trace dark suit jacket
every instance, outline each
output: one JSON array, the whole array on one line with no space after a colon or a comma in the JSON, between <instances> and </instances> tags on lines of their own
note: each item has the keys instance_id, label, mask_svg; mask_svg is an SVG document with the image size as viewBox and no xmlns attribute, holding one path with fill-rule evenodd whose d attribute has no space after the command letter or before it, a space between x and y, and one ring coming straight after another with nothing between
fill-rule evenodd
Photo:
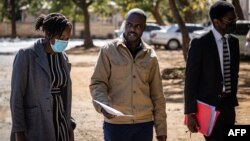
<instances>
[{"instance_id":1,"label":"dark suit jacket","mask_svg":"<svg viewBox=\"0 0 250 141\"><path fill-rule=\"evenodd\" d=\"M184 113L186 114L191 113L195 113L197 109L196 108L196 100L198 99L210 105L217 106L219 101L218 95L223 92L223 80L220 63L219 55L216 42L212 31L211 31L198 38L196 38L191 41L191 45L188 52L187 64L186 64L184 96L185 98L185 109ZM230 99L233 106L237 106L238 102L236 97L238 81L239 63L239 43L238 39L231 35L230 34L228 40L230 51L231 65L231 90Z\"/></svg>"}]
</instances>

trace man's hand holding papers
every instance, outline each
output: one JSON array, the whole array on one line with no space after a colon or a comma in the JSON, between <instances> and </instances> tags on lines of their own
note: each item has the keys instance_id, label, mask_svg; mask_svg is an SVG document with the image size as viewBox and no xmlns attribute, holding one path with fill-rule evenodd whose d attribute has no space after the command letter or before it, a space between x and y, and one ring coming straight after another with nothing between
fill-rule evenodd
<instances>
[{"instance_id":1,"label":"man's hand holding papers","mask_svg":"<svg viewBox=\"0 0 250 141\"><path fill-rule=\"evenodd\" d=\"M199 128L199 125L195 114L191 113L192 114L187 114L187 126L190 132L194 133L198 132Z\"/></svg>"},{"instance_id":2,"label":"man's hand holding papers","mask_svg":"<svg viewBox=\"0 0 250 141\"><path fill-rule=\"evenodd\" d=\"M111 107L100 102L96 100L92 100L101 106L102 107L102 111L103 115L109 119L113 118L117 116L133 116L131 115L126 115L119 111Z\"/></svg>"}]
</instances>

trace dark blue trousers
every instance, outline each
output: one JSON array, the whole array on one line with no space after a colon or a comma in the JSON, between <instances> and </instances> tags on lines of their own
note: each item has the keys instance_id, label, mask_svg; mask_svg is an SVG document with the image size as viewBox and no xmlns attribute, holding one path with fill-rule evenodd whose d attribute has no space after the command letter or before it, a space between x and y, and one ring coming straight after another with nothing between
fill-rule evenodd
<instances>
[{"instance_id":1,"label":"dark blue trousers","mask_svg":"<svg viewBox=\"0 0 250 141\"><path fill-rule=\"evenodd\" d=\"M103 125L104 135L104 140L107 141L152 141L153 137L153 121L151 122L142 123L134 124L111 124L106 122L105 121Z\"/></svg>"}]
</instances>

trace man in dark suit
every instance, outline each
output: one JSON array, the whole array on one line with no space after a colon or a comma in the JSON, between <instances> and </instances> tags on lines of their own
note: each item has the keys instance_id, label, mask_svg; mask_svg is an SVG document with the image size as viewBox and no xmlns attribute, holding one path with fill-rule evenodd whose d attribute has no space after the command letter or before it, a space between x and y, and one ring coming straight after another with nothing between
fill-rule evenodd
<instances>
[{"instance_id":1,"label":"man in dark suit","mask_svg":"<svg viewBox=\"0 0 250 141\"><path fill-rule=\"evenodd\" d=\"M223 127L226 125L234 125L235 121L235 106L238 106L238 102L236 97L238 81L239 63L239 40L230 34L235 30L237 18L236 16L234 7L230 3L223 1L218 1L211 6L209 13L212 24L212 29L207 33L198 38L192 40L189 48L186 69L185 88L184 92L185 98L185 110L184 112L187 116L187 127L192 133L197 132L199 127L195 114L197 111L196 105L198 100L214 106L220 111L220 114L211 135L209 136L204 136L207 141L224 141L223 136Z\"/></svg>"}]
</instances>

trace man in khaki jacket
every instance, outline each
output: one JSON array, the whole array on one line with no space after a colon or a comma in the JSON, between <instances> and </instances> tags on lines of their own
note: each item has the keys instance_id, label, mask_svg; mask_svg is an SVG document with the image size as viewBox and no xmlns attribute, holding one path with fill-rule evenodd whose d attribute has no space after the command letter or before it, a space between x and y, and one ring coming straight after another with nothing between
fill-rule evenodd
<instances>
[{"instance_id":1,"label":"man in khaki jacket","mask_svg":"<svg viewBox=\"0 0 250 141\"><path fill-rule=\"evenodd\" d=\"M165 101L163 93L162 84L157 57L155 51L144 42L141 39L142 34L146 26L146 14L140 9L134 8L127 13L124 33L119 37L108 43L100 50L97 63L95 67L94 72L91 78L90 90L93 99L111 107L129 116L115 116L103 108L94 101L94 106L98 112L102 113L105 119L103 127L104 131L104 141L153 141L153 126L155 126L156 138L160 141L166 141L167 135L166 122Z\"/></svg>"}]
</instances>

